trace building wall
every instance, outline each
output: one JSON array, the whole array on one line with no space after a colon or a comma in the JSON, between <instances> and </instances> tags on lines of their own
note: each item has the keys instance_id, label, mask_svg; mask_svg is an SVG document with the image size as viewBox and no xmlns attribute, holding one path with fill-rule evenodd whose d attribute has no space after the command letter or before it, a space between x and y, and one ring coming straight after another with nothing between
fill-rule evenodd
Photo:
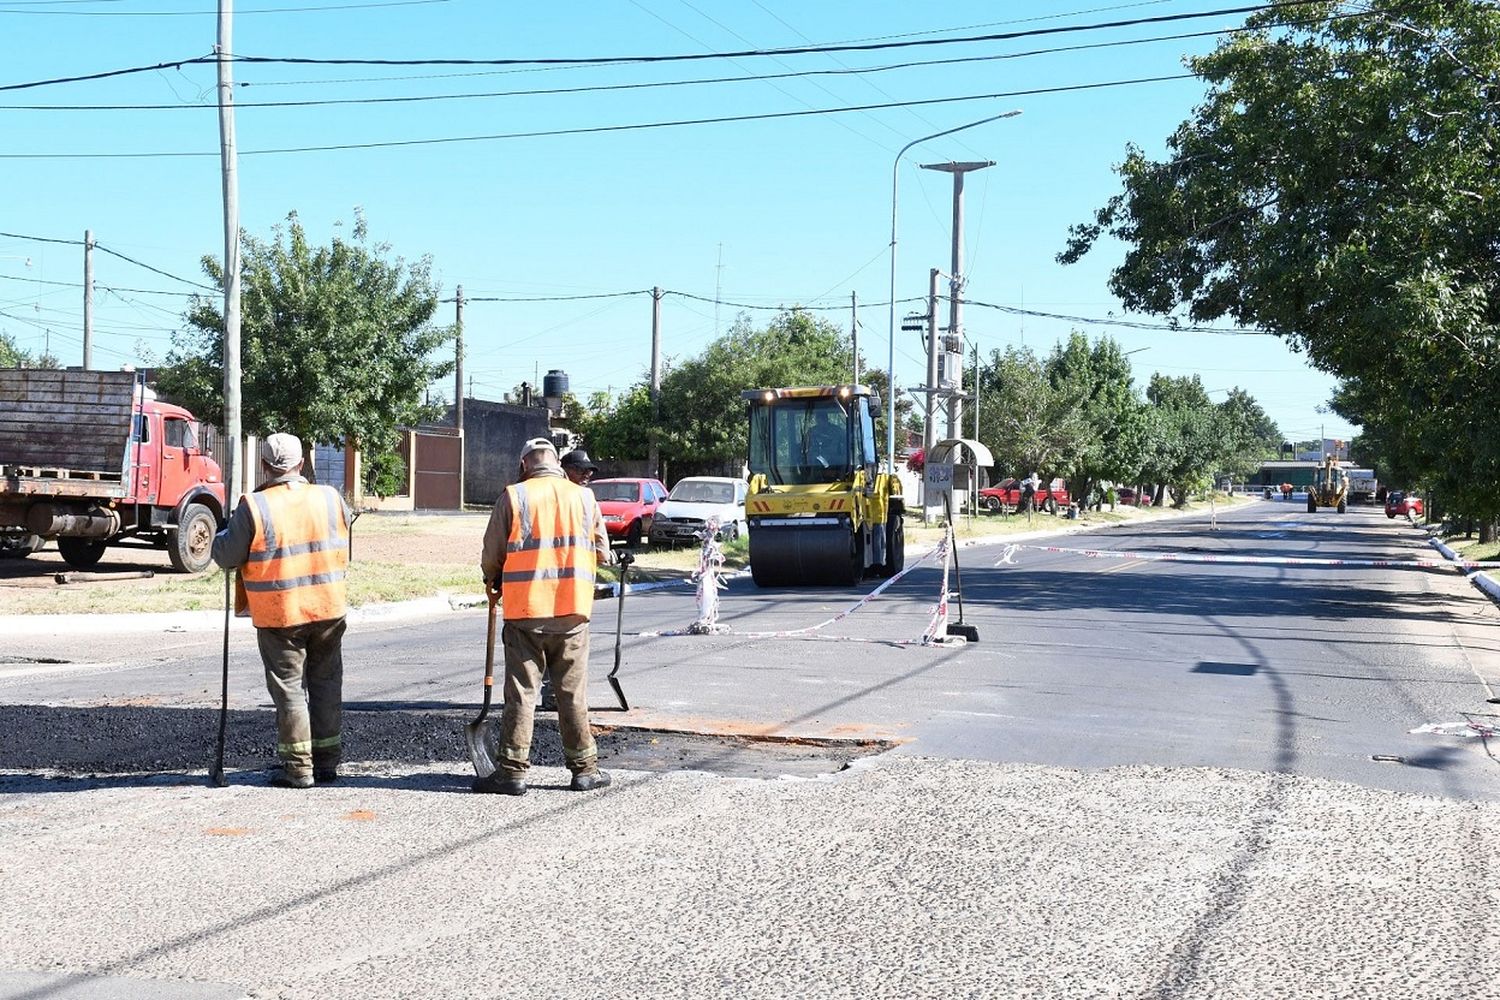
<instances>
[{"instance_id":1,"label":"building wall","mask_svg":"<svg viewBox=\"0 0 1500 1000\"><path fill-rule=\"evenodd\" d=\"M492 505L506 486L516 481L521 447L527 440L537 437L551 437L548 411L542 407L530 407L466 398L464 402L464 499L467 504ZM451 410L447 423L452 423Z\"/></svg>"}]
</instances>

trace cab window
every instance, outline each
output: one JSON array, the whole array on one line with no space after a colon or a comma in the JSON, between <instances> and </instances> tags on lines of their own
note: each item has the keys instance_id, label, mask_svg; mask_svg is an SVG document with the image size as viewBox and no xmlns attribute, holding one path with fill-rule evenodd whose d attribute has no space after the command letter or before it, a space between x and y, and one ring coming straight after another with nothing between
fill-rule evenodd
<instances>
[{"instance_id":1,"label":"cab window","mask_svg":"<svg viewBox=\"0 0 1500 1000\"><path fill-rule=\"evenodd\" d=\"M164 443L166 447L192 450L196 448L196 442L192 427L187 420L176 418L167 418L164 423Z\"/></svg>"}]
</instances>

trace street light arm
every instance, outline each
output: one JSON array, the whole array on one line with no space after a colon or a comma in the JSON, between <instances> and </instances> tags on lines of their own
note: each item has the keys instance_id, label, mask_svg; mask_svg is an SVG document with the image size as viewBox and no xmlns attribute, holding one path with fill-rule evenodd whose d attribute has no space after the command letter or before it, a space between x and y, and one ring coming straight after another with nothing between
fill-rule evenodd
<instances>
[{"instance_id":1,"label":"street light arm","mask_svg":"<svg viewBox=\"0 0 1500 1000\"><path fill-rule=\"evenodd\" d=\"M890 247L890 293L889 297L887 390L888 406L887 449L887 474L894 474L894 453L896 416L894 370L895 317L897 261L897 219L899 164L904 153L918 144L1003 119L1019 116L1023 111L1016 109L911 140L898 151L893 161L892 174L892 198Z\"/></svg>"}]
</instances>

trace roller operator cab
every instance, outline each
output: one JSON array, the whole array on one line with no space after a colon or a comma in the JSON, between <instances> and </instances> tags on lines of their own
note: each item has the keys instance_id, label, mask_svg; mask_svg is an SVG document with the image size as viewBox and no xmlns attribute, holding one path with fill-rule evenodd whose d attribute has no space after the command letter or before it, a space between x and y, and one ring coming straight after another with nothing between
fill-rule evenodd
<instances>
[{"instance_id":1,"label":"roller operator cab","mask_svg":"<svg viewBox=\"0 0 1500 1000\"><path fill-rule=\"evenodd\" d=\"M749 496L746 504L752 577L758 586L821 584L853 585L869 573L888 576L900 571L904 564L903 502L898 478L880 469L874 422L880 402L867 386L855 385L748 390L742 394L749 404Z\"/></svg>"},{"instance_id":2,"label":"roller operator cab","mask_svg":"<svg viewBox=\"0 0 1500 1000\"><path fill-rule=\"evenodd\" d=\"M1347 510L1349 481L1345 472L1337 463L1333 456L1327 456L1317 472L1314 484L1307 491L1307 509L1309 513L1316 513L1320 507L1333 507L1341 514Z\"/></svg>"}]
</instances>

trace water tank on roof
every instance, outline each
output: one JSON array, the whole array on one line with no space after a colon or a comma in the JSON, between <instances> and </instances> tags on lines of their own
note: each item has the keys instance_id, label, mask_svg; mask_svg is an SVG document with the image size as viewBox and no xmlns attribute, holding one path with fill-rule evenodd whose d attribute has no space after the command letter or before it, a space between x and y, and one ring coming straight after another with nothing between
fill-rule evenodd
<instances>
[{"instance_id":1,"label":"water tank on roof","mask_svg":"<svg viewBox=\"0 0 1500 1000\"><path fill-rule=\"evenodd\" d=\"M566 373L559 369L552 369L543 377L543 396L548 399L555 398L561 399L569 390L569 379Z\"/></svg>"}]
</instances>

